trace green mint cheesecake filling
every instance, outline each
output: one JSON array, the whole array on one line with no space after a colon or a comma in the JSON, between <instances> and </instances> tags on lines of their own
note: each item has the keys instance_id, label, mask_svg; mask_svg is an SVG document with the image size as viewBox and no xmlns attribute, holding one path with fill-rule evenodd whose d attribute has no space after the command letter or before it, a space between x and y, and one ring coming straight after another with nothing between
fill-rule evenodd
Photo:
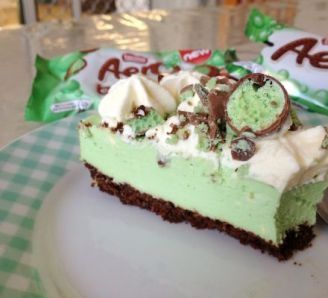
<instances>
[{"instance_id":1,"label":"green mint cheesecake filling","mask_svg":"<svg viewBox=\"0 0 328 298\"><path fill-rule=\"evenodd\" d=\"M85 162L90 163L102 173L113 178L116 183L126 183L143 192L168 201L175 205L187 210L195 211L204 216L230 223L236 227L253 233L258 236L277 245L283 240L286 231L298 225L305 223L311 225L315 224L316 205L321 198L324 190L328 185L326 181L304 185L283 193L269 185L249 178L244 174L240 175L232 169L216 166L212 161L201 158L193 158L187 159L177 154L168 160L164 167L158 164L160 157L156 148L152 143L145 141L124 142L120 136L101 125L101 118L94 116L81 123L80 131L81 159Z\"/></svg>"}]
</instances>

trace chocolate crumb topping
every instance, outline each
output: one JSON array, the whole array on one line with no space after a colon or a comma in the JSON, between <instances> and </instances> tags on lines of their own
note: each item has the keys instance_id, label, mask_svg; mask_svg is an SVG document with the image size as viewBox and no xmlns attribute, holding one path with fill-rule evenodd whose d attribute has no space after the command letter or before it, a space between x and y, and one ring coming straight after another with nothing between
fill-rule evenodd
<instances>
[{"instance_id":1,"label":"chocolate crumb topping","mask_svg":"<svg viewBox=\"0 0 328 298\"><path fill-rule=\"evenodd\" d=\"M181 117L181 115L185 117L186 121L187 122L194 125L198 125L201 123L207 123L208 121L208 115L205 113L194 113L183 111L178 111L178 113Z\"/></svg>"},{"instance_id":2,"label":"chocolate crumb topping","mask_svg":"<svg viewBox=\"0 0 328 298\"><path fill-rule=\"evenodd\" d=\"M145 105L141 105L135 109L133 113L136 118L140 118L144 117L148 114L150 110L149 108L144 106Z\"/></svg>"},{"instance_id":3,"label":"chocolate crumb topping","mask_svg":"<svg viewBox=\"0 0 328 298\"><path fill-rule=\"evenodd\" d=\"M154 134L152 135L147 137L147 139L152 140L154 140L156 136L156 134Z\"/></svg>"},{"instance_id":4,"label":"chocolate crumb topping","mask_svg":"<svg viewBox=\"0 0 328 298\"><path fill-rule=\"evenodd\" d=\"M116 127L112 128L111 129L112 132L116 132L118 131L121 135L123 132L123 126L124 126L123 122L118 122Z\"/></svg>"},{"instance_id":5,"label":"chocolate crumb topping","mask_svg":"<svg viewBox=\"0 0 328 298\"><path fill-rule=\"evenodd\" d=\"M167 165L167 161L165 160L159 159L157 162L158 166L161 167L165 167Z\"/></svg>"},{"instance_id":6,"label":"chocolate crumb topping","mask_svg":"<svg viewBox=\"0 0 328 298\"><path fill-rule=\"evenodd\" d=\"M250 159L255 153L256 149L256 146L254 142L250 139L244 136L242 136L232 141L230 147L231 145L231 154L233 159L241 161L246 161Z\"/></svg>"},{"instance_id":7,"label":"chocolate crumb topping","mask_svg":"<svg viewBox=\"0 0 328 298\"><path fill-rule=\"evenodd\" d=\"M255 74L250 75L248 79L252 81L253 81L253 87L256 89L260 88L258 87L263 87L268 79L264 74L259 73L255 73Z\"/></svg>"},{"instance_id":8,"label":"chocolate crumb topping","mask_svg":"<svg viewBox=\"0 0 328 298\"><path fill-rule=\"evenodd\" d=\"M168 134L176 134L179 128L179 126L175 124L171 123L170 126L172 128L171 132L166 133Z\"/></svg>"}]
</instances>

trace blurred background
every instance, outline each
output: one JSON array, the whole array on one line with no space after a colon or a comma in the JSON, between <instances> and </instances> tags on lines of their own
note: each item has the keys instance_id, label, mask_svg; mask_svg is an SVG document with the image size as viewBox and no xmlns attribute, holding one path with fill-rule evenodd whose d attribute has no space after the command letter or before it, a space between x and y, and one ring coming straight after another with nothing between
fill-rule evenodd
<instances>
[{"instance_id":1,"label":"blurred background","mask_svg":"<svg viewBox=\"0 0 328 298\"><path fill-rule=\"evenodd\" d=\"M34 22L39 22L55 20L59 20L78 19L86 15L107 14L118 12L125 12L144 11L157 9L176 10L174 9L208 8L223 5L228 6L232 8L245 5L250 3L257 4L267 4L269 10L272 15L286 23L292 22L294 17L297 6L304 2L304 4L314 3L318 1L310 1L306 0L302 1L289 0L285 1L247 0L173 0L169 1L157 0L0 0L0 27L13 26L20 24L30 24ZM281 2L285 4L285 9L281 10ZM321 1L321 5L327 5L327 1Z\"/></svg>"},{"instance_id":2,"label":"blurred background","mask_svg":"<svg viewBox=\"0 0 328 298\"><path fill-rule=\"evenodd\" d=\"M16 29L24 27L24 31L20 31L20 38L24 37L32 58L37 53L49 57L77 50L103 46L134 50L160 50L186 48L215 48L238 47L244 58L251 58L250 52L254 51L258 45L250 45L243 33L244 28L249 11L252 7L256 7L283 23L291 25L321 34L326 36L328 0L287 0L283 1L269 0L173 0L169 1L161 0L0 0L0 30L8 32L12 29ZM175 39L171 38L174 31Z\"/></svg>"},{"instance_id":3,"label":"blurred background","mask_svg":"<svg viewBox=\"0 0 328 298\"><path fill-rule=\"evenodd\" d=\"M234 47L237 51L240 60L251 60L258 56L263 44L250 41L244 34L245 23L250 10L255 7L283 23L327 37L328 11L328 0L196 0L0 0L0 116L0 127L7 127L0 132L0 146L6 144L14 138L38 126L39 124L24 122L24 108L30 92L35 71L34 65L36 54L48 58L78 50L106 47L110 47L125 50L150 51L195 48L224 49Z\"/></svg>"}]
</instances>

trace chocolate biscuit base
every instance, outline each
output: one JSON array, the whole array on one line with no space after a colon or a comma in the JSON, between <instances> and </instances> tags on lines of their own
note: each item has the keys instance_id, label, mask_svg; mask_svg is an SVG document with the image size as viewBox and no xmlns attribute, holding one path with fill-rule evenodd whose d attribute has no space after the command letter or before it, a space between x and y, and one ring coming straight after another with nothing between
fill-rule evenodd
<instances>
[{"instance_id":1,"label":"chocolate biscuit base","mask_svg":"<svg viewBox=\"0 0 328 298\"><path fill-rule=\"evenodd\" d=\"M291 258L295 251L304 249L311 245L311 241L314 237L313 227L306 225L300 225L297 230L288 231L283 243L278 247L262 239L254 234L235 227L228 223L202 216L196 212L189 211L175 206L170 202L165 201L161 199L155 198L148 194L140 192L131 186L125 183L119 184L114 182L112 178L103 174L90 164L86 163L84 164L90 171L91 177L100 190L118 197L123 204L133 205L153 212L162 217L163 219L172 223L187 222L197 229L216 229L229 235L239 240L241 244L253 246L253 248L261 250L262 253L266 252L275 257L281 261Z\"/></svg>"}]
</instances>

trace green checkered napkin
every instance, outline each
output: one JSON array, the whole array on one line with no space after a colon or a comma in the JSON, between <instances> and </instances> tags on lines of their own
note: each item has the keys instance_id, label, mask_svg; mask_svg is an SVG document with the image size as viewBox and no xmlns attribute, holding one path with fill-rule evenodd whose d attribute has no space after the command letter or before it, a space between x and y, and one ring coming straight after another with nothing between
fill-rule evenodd
<instances>
[{"instance_id":1,"label":"green checkered napkin","mask_svg":"<svg viewBox=\"0 0 328 298\"><path fill-rule=\"evenodd\" d=\"M79 147L76 128L80 118L87 116L84 114L53 123L24 136L9 145L0 151L0 297L5 298L23 298L45 297L37 272L33 267L31 255L31 242L35 218L44 198L56 183L78 160Z\"/></svg>"},{"instance_id":2,"label":"green checkered napkin","mask_svg":"<svg viewBox=\"0 0 328 298\"><path fill-rule=\"evenodd\" d=\"M83 114L53 123L24 136L9 145L0 151L0 298L33 298L46 296L43 290L37 271L33 265L32 260L31 242L35 218L44 198L61 177L73 167L74 163L78 162L78 141L76 128L80 119L88 115ZM328 123L328 117L311 113L301 112L300 118L308 125L316 125L322 123Z\"/></svg>"}]
</instances>

